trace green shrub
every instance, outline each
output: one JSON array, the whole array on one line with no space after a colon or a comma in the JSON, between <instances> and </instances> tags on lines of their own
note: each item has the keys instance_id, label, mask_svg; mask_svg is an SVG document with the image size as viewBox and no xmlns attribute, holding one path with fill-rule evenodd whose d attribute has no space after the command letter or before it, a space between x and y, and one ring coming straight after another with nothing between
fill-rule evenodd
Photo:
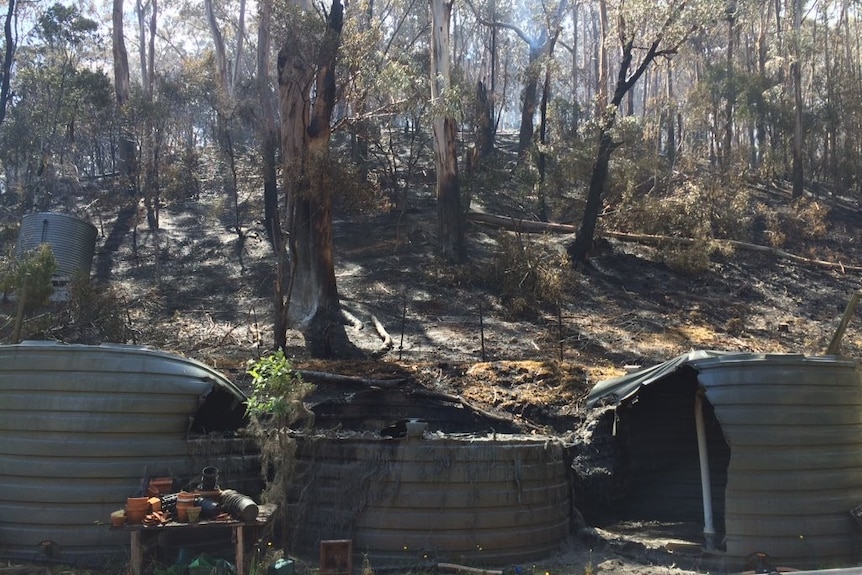
<instances>
[{"instance_id":1,"label":"green shrub","mask_svg":"<svg viewBox=\"0 0 862 575\"><path fill-rule=\"evenodd\" d=\"M256 417L273 417L279 427L293 424L307 414L303 412L302 399L314 390L314 386L304 381L283 352L279 350L250 363L247 372L252 378L252 389L249 397L247 410L250 415Z\"/></svg>"},{"instance_id":2,"label":"green shrub","mask_svg":"<svg viewBox=\"0 0 862 575\"><path fill-rule=\"evenodd\" d=\"M800 198L785 206L771 207L764 203L760 203L755 206L755 212L762 224L765 240L772 246L777 248L782 247L789 243L796 243L808 240L820 240L826 237L828 230L828 224L829 208L818 201L806 198Z\"/></svg>"},{"instance_id":3,"label":"green shrub","mask_svg":"<svg viewBox=\"0 0 862 575\"><path fill-rule=\"evenodd\" d=\"M129 340L130 326L128 307L122 293L112 286L92 283L85 274L75 274L70 284L69 300L64 311L68 314L67 323L75 328L74 332L79 335L75 339L81 343L100 343L104 342L125 343Z\"/></svg>"},{"instance_id":4,"label":"green shrub","mask_svg":"<svg viewBox=\"0 0 862 575\"><path fill-rule=\"evenodd\" d=\"M24 313L30 313L46 305L54 291L52 278L57 268L57 264L49 244L43 244L36 248L26 253L22 259L10 258L5 264L0 285L5 293L13 293L19 298L23 299L24 307Z\"/></svg>"},{"instance_id":5,"label":"green shrub","mask_svg":"<svg viewBox=\"0 0 862 575\"><path fill-rule=\"evenodd\" d=\"M534 241L519 234L505 234L500 237L497 250L487 272L483 276L488 287L495 289L500 296L503 304L510 316L517 317L529 312L537 312L543 306L559 304L565 300L573 279L572 265L565 251L551 246L544 237L539 241Z\"/></svg>"}]
</instances>

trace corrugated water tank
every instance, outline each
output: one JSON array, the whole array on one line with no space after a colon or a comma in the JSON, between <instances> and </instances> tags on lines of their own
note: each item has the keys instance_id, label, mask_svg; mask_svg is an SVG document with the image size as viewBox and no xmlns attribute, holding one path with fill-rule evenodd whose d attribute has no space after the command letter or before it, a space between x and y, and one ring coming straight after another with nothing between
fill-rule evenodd
<instances>
[{"instance_id":1,"label":"corrugated water tank","mask_svg":"<svg viewBox=\"0 0 862 575\"><path fill-rule=\"evenodd\" d=\"M297 447L297 477L289 492L296 533L292 533L293 544L311 551L323 539L352 539L354 552L369 560L373 568L408 566L437 561L468 562L481 565L504 565L548 556L569 536L570 488L561 444L555 440L514 436L448 436L441 434L419 439L376 439L364 437L306 438Z\"/></svg>"},{"instance_id":2,"label":"corrugated water tank","mask_svg":"<svg viewBox=\"0 0 862 575\"><path fill-rule=\"evenodd\" d=\"M82 273L89 276L94 255L97 235L97 230L94 225L82 219L72 216L58 213L40 212L23 216L17 240L16 255L20 259L25 253L37 248L45 242L51 246L58 267L55 275L60 278L69 279L77 273Z\"/></svg>"},{"instance_id":3,"label":"corrugated water tank","mask_svg":"<svg viewBox=\"0 0 862 575\"><path fill-rule=\"evenodd\" d=\"M184 481L182 488L190 488L204 466L218 466L222 486L242 490L259 477L259 455L254 445L231 433L218 433L218 429L238 429L243 423L245 395L220 373L198 361L143 347L105 344L96 346L58 344L54 342L28 342L0 347L0 559L35 561L49 559L78 564L98 565L127 556L128 533L107 529L111 511L123 508L126 500L140 489L143 477L151 473L166 474Z\"/></svg>"},{"instance_id":4,"label":"corrugated water tank","mask_svg":"<svg viewBox=\"0 0 862 575\"><path fill-rule=\"evenodd\" d=\"M862 375L858 363L831 357L807 357L800 355L750 355L721 357L697 362L698 379L705 389L731 450L726 489L726 542L728 555L744 557L753 552L764 552L791 565L818 565L825 559L840 561L854 560L862 544L862 532L849 512L862 503Z\"/></svg>"}]
</instances>

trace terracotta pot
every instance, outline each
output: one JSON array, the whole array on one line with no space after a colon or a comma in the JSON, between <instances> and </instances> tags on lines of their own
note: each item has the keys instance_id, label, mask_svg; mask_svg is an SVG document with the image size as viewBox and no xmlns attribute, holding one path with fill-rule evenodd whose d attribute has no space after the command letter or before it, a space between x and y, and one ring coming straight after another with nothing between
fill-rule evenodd
<instances>
[{"instance_id":1,"label":"terracotta pot","mask_svg":"<svg viewBox=\"0 0 862 575\"><path fill-rule=\"evenodd\" d=\"M196 506L191 506L187 508L186 507L186 511L188 522L195 523L199 520L201 512L201 508Z\"/></svg>"},{"instance_id":2,"label":"terracotta pot","mask_svg":"<svg viewBox=\"0 0 862 575\"><path fill-rule=\"evenodd\" d=\"M175 517L176 521L184 523L189 521L188 514L188 509L194 505L191 503L183 503L178 501L175 508Z\"/></svg>"},{"instance_id":3,"label":"terracotta pot","mask_svg":"<svg viewBox=\"0 0 862 575\"><path fill-rule=\"evenodd\" d=\"M194 503L195 499L198 494L192 492L182 491L177 494L177 503Z\"/></svg>"},{"instance_id":4,"label":"terracotta pot","mask_svg":"<svg viewBox=\"0 0 862 575\"><path fill-rule=\"evenodd\" d=\"M126 503L125 512L126 522L132 524L142 523L143 519L150 511L150 505L148 497L128 497Z\"/></svg>"},{"instance_id":5,"label":"terracotta pot","mask_svg":"<svg viewBox=\"0 0 862 575\"><path fill-rule=\"evenodd\" d=\"M133 524L140 524L149 512L148 510L135 510L126 508L125 513L125 517L126 523Z\"/></svg>"},{"instance_id":6,"label":"terracotta pot","mask_svg":"<svg viewBox=\"0 0 862 575\"><path fill-rule=\"evenodd\" d=\"M110 520L112 527L123 527L126 522L126 516L124 510L118 510L111 513Z\"/></svg>"},{"instance_id":7,"label":"terracotta pot","mask_svg":"<svg viewBox=\"0 0 862 575\"><path fill-rule=\"evenodd\" d=\"M167 477L161 477L159 478L154 478L149 481L149 486L158 494L167 494L173 492L173 478Z\"/></svg>"}]
</instances>

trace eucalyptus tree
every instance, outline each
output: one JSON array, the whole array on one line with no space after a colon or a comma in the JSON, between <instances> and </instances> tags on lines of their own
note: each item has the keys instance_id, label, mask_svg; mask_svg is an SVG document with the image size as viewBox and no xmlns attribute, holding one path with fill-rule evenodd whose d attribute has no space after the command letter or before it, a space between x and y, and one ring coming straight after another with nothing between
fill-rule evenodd
<instances>
[{"instance_id":1,"label":"eucalyptus tree","mask_svg":"<svg viewBox=\"0 0 862 575\"><path fill-rule=\"evenodd\" d=\"M121 115L127 112L127 108L131 95L131 85L128 52L126 48L124 29L124 0L113 0L112 11L112 47L114 78L114 85L117 108ZM135 152L136 144L124 121L121 126L119 153L119 169L128 182L134 181L135 161Z\"/></svg>"},{"instance_id":2,"label":"eucalyptus tree","mask_svg":"<svg viewBox=\"0 0 862 575\"><path fill-rule=\"evenodd\" d=\"M800 198L803 194L804 178L803 157L803 123L802 70L802 52L801 45L803 0L792 0L791 4L792 20L793 26L791 72L793 86L794 120L792 151L792 194L794 198Z\"/></svg>"},{"instance_id":3,"label":"eucalyptus tree","mask_svg":"<svg viewBox=\"0 0 862 575\"><path fill-rule=\"evenodd\" d=\"M273 97L271 67L271 25L273 0L259 0L258 6L257 79L258 101L260 112L259 130L261 163L261 174L263 182L264 214L264 225L269 241L275 250L283 246L280 212L279 214L277 168L278 128L276 120L276 104Z\"/></svg>"},{"instance_id":4,"label":"eucalyptus tree","mask_svg":"<svg viewBox=\"0 0 862 575\"><path fill-rule=\"evenodd\" d=\"M462 263L466 258L466 248L464 232L464 213L461 203L461 191L456 148L456 120L451 111L447 99L452 97L450 30L452 0L430 0L431 24L431 100L435 109L433 117L434 147L436 174L438 253L450 263Z\"/></svg>"},{"instance_id":5,"label":"eucalyptus tree","mask_svg":"<svg viewBox=\"0 0 862 575\"><path fill-rule=\"evenodd\" d=\"M87 167L79 161L84 156L93 157L89 145L108 139L112 125L103 115L112 109L112 98L103 96L112 92L111 83L104 73L95 70L93 50L101 39L96 22L83 16L77 7L53 4L38 17L33 41L29 46L18 48L15 89L2 130L2 150L9 188L21 194L24 209L47 208L50 201L62 199L60 182L77 180L78 169ZM105 135L104 139L94 136L83 141L78 137L83 130Z\"/></svg>"},{"instance_id":6,"label":"eucalyptus tree","mask_svg":"<svg viewBox=\"0 0 862 575\"><path fill-rule=\"evenodd\" d=\"M18 3L14 0L8 0L7 12L4 21L4 30L3 39L4 39L2 68L0 68L0 124L5 118L9 100L11 93L11 77L15 54L17 47L17 37L15 23L17 16L17 9Z\"/></svg>"},{"instance_id":7,"label":"eucalyptus tree","mask_svg":"<svg viewBox=\"0 0 862 575\"><path fill-rule=\"evenodd\" d=\"M221 160L220 164L221 180L233 209L233 225L239 244L243 242L245 237L242 227L238 187L237 144L241 110L245 107L238 92L238 84L243 77L245 37L246 0L239 0L238 4L217 5L215 0L204 0L204 11L213 46L213 70L216 88L213 107L216 118L216 137ZM218 7L228 24L223 29L218 18L217 9ZM229 40L233 50L232 57L228 54L228 44Z\"/></svg>"},{"instance_id":8,"label":"eucalyptus tree","mask_svg":"<svg viewBox=\"0 0 862 575\"><path fill-rule=\"evenodd\" d=\"M610 42L613 37L618 41L618 69L612 94L605 107L599 110L596 151L592 167L585 208L575 239L567 246L567 252L574 262L586 261L592 247L598 218L603 206L603 197L612 154L622 143L615 140L615 131L619 109L625 97L656 59L672 57L696 30L713 22L721 14L722 8L707 0L693 4L685 0L673 0L657 5L650 2L628 3L623 0L599 0L602 8L607 10L608 16L606 21L616 23L613 35L607 28L603 30L603 42Z\"/></svg>"},{"instance_id":9,"label":"eucalyptus tree","mask_svg":"<svg viewBox=\"0 0 862 575\"><path fill-rule=\"evenodd\" d=\"M539 100L538 91L542 59L549 57L557 38L564 19L568 11L568 0L560 0L554 7L544 2L539 3L537 13L530 14L524 26L516 21L518 12L514 10L508 15L501 11L499 6L493 2L488 6L479 7L471 0L465 0L467 4L478 20L488 26L512 32L528 46L528 60L523 75L523 85L521 107L521 118L518 143L518 153L522 157L531 145L534 134L534 120ZM535 8L535 4L529 2L528 6Z\"/></svg>"},{"instance_id":10,"label":"eucalyptus tree","mask_svg":"<svg viewBox=\"0 0 862 575\"><path fill-rule=\"evenodd\" d=\"M305 337L307 350L316 357L330 357L348 354L351 350L344 328L335 276L332 243L332 183L329 177L329 153L332 114L336 101L335 68L340 47L344 13L340 0L333 0L324 21L306 5L291 5L282 8L278 34L281 41L277 64L281 129L281 146L287 234L290 263L288 286L283 286L281 273L277 277L275 311L275 346L282 349L286 346L286 329L288 325L298 328Z\"/></svg>"}]
</instances>

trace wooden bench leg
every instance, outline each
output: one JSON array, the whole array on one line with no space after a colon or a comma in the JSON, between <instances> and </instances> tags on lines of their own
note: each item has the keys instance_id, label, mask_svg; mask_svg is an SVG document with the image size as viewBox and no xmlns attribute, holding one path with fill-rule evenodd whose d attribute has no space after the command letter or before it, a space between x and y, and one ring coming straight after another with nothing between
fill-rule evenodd
<instances>
[{"instance_id":1,"label":"wooden bench leg","mask_svg":"<svg viewBox=\"0 0 862 575\"><path fill-rule=\"evenodd\" d=\"M143 553L141 543L141 532L138 530L131 530L131 539L130 543L131 547L131 555L130 559L131 565L131 575L141 575L143 557Z\"/></svg>"},{"instance_id":2,"label":"wooden bench leg","mask_svg":"<svg viewBox=\"0 0 862 575\"><path fill-rule=\"evenodd\" d=\"M235 555L237 575L245 575L244 539L244 526L240 525L234 527L235 551Z\"/></svg>"}]
</instances>

